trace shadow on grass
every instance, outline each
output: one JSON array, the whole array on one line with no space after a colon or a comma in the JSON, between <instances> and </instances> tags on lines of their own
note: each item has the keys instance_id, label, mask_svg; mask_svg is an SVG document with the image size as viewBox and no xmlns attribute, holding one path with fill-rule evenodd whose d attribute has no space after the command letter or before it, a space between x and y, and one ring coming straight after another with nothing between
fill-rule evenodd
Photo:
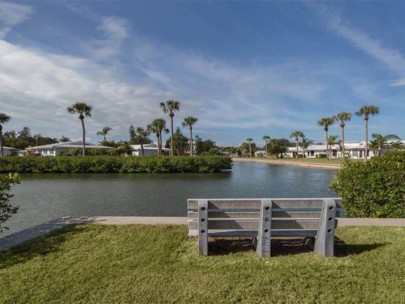
<instances>
[{"instance_id":1,"label":"shadow on grass","mask_svg":"<svg viewBox=\"0 0 405 304\"><path fill-rule=\"evenodd\" d=\"M0 269L8 268L14 265L27 262L30 260L39 256L44 256L50 253L58 251L61 246L67 239L69 237L75 234L81 233L85 229L85 225L77 224L75 225L71 225L55 230L48 234L33 239L11 248L5 251L0 252Z\"/></svg>"},{"instance_id":2,"label":"shadow on grass","mask_svg":"<svg viewBox=\"0 0 405 304\"><path fill-rule=\"evenodd\" d=\"M384 246L388 245L390 243L383 243L361 244L348 244L346 243L342 240L336 237L335 238L335 256L338 257L342 257L361 254L365 252L371 251Z\"/></svg>"},{"instance_id":3,"label":"shadow on grass","mask_svg":"<svg viewBox=\"0 0 405 304\"><path fill-rule=\"evenodd\" d=\"M248 238L223 239L217 238L219 239L210 240L209 245L209 255L225 255L243 252L255 251L252 239ZM271 240L271 256L275 256L292 255L313 252L310 248L304 244L303 238L276 238ZM379 248L380 247L387 245L387 243L359 244L347 244L342 240L338 238L335 238L335 257L343 257L352 255L356 255Z\"/></svg>"}]
</instances>

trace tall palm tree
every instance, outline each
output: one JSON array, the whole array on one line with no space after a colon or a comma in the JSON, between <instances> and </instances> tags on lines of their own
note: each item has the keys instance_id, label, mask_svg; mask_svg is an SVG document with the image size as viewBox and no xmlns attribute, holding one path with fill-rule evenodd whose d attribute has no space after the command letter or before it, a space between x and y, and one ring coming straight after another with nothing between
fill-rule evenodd
<instances>
[{"instance_id":1,"label":"tall palm tree","mask_svg":"<svg viewBox=\"0 0 405 304\"><path fill-rule=\"evenodd\" d=\"M266 135L264 136L263 137L264 142L265 140L266 152L266 157L268 154L268 143L271 138L270 136Z\"/></svg>"},{"instance_id":2,"label":"tall palm tree","mask_svg":"<svg viewBox=\"0 0 405 304\"><path fill-rule=\"evenodd\" d=\"M8 122L11 118L10 116L4 113L0 113L0 155L3 156L4 154L3 148L4 144L3 131L3 125Z\"/></svg>"},{"instance_id":3,"label":"tall palm tree","mask_svg":"<svg viewBox=\"0 0 405 304\"><path fill-rule=\"evenodd\" d=\"M405 146L399 139L398 141L392 142L390 143L390 147L395 150L403 150L405 147Z\"/></svg>"},{"instance_id":4,"label":"tall palm tree","mask_svg":"<svg viewBox=\"0 0 405 304\"><path fill-rule=\"evenodd\" d=\"M329 128L335 121L335 117L325 117L318 121L318 125L323 127L325 132L325 142L327 150L327 159L330 160L330 156L328 144L328 132Z\"/></svg>"},{"instance_id":5,"label":"tall palm tree","mask_svg":"<svg viewBox=\"0 0 405 304\"><path fill-rule=\"evenodd\" d=\"M152 133L155 133L157 138L158 150L158 156L161 156L162 154L162 132L163 132L167 133L168 131L166 128L166 121L163 119L158 118L160 119L156 119L148 126L147 130Z\"/></svg>"},{"instance_id":6,"label":"tall palm tree","mask_svg":"<svg viewBox=\"0 0 405 304\"><path fill-rule=\"evenodd\" d=\"M339 120L341 129L341 135L342 153L342 158L344 158L345 154L345 139L344 135L345 121L350 121L352 114L348 112L339 112L335 117L336 120Z\"/></svg>"},{"instance_id":7,"label":"tall palm tree","mask_svg":"<svg viewBox=\"0 0 405 304\"><path fill-rule=\"evenodd\" d=\"M384 136L380 134L377 134L373 133L371 138L375 139L371 141L371 147L377 149L378 151L378 156L381 156L383 147L387 146L389 140L400 140L400 136L399 138L396 134L389 134Z\"/></svg>"},{"instance_id":8,"label":"tall palm tree","mask_svg":"<svg viewBox=\"0 0 405 304\"><path fill-rule=\"evenodd\" d=\"M192 126L199 120L195 117L189 116L184 119L183 124L182 122L183 127L187 127L188 125L190 132L190 156L194 155L193 154L193 141L192 130Z\"/></svg>"},{"instance_id":9,"label":"tall palm tree","mask_svg":"<svg viewBox=\"0 0 405 304\"><path fill-rule=\"evenodd\" d=\"M365 153L364 157L365 161L367 161L368 153L368 124L369 116L371 115L375 115L379 113L379 108L378 106L370 105L363 105L356 113L356 115L365 117L364 118L365 124L365 140L366 138L365 147Z\"/></svg>"},{"instance_id":10,"label":"tall palm tree","mask_svg":"<svg viewBox=\"0 0 405 304\"><path fill-rule=\"evenodd\" d=\"M251 138L247 138L246 141L248 142L249 148L249 157L252 157L252 154L251 145L253 141L253 139Z\"/></svg>"},{"instance_id":11,"label":"tall palm tree","mask_svg":"<svg viewBox=\"0 0 405 304\"><path fill-rule=\"evenodd\" d=\"M167 103L162 102L161 101L160 106L164 113L169 113L169 115L171 122L171 150L172 150L171 154L173 155L174 151L174 136L173 138L174 133L174 129L173 122L174 112L180 110L180 102L178 101L173 100L169 100L165 102Z\"/></svg>"},{"instance_id":12,"label":"tall palm tree","mask_svg":"<svg viewBox=\"0 0 405 304\"><path fill-rule=\"evenodd\" d=\"M290 139L291 138L295 139L296 143L296 159L298 159L298 152L299 142L299 138L304 138L305 136L303 132L298 130L293 131L290 135Z\"/></svg>"},{"instance_id":13,"label":"tall palm tree","mask_svg":"<svg viewBox=\"0 0 405 304\"><path fill-rule=\"evenodd\" d=\"M143 144L144 140L149 134L148 130L145 130L145 129L141 127L137 127L136 130L136 134L138 138L139 142L141 146L142 156L144 156L144 148Z\"/></svg>"},{"instance_id":14,"label":"tall palm tree","mask_svg":"<svg viewBox=\"0 0 405 304\"><path fill-rule=\"evenodd\" d=\"M107 126L105 127L103 127L102 130L97 132L97 135L102 136L103 136L104 140L105 141L106 141L106 137L109 132L112 131L112 128Z\"/></svg>"},{"instance_id":15,"label":"tall palm tree","mask_svg":"<svg viewBox=\"0 0 405 304\"><path fill-rule=\"evenodd\" d=\"M82 130L82 155L85 156L85 131L84 118L87 117L91 117L91 114L92 106L85 104L87 103L82 102L78 102L67 108L67 111L72 114L79 114L79 119L81 120Z\"/></svg>"}]
</instances>

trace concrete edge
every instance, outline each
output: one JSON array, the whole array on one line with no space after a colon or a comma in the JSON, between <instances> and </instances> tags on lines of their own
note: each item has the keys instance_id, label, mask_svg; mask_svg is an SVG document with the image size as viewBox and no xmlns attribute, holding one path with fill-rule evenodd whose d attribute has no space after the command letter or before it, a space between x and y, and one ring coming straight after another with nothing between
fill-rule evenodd
<instances>
[{"instance_id":1,"label":"concrete edge","mask_svg":"<svg viewBox=\"0 0 405 304\"><path fill-rule=\"evenodd\" d=\"M15 233L4 237L0 239L0 252L23 243L37 237L45 235L57 229L76 224L91 224L114 225L132 225L136 224L149 225L188 225L188 217L148 217L126 216L97 216L93 217L61 217ZM365 227L369 226L388 227L405 227L405 218L386 219L372 218L338 218L338 227Z\"/></svg>"},{"instance_id":2,"label":"concrete edge","mask_svg":"<svg viewBox=\"0 0 405 304\"><path fill-rule=\"evenodd\" d=\"M280 165L291 166L307 168L321 169L334 170L338 170L342 167L341 166L337 164L333 164L313 163L306 163L287 161L278 160L260 159L238 158L232 158L232 161L239 162L253 162L269 164L274 165Z\"/></svg>"}]
</instances>

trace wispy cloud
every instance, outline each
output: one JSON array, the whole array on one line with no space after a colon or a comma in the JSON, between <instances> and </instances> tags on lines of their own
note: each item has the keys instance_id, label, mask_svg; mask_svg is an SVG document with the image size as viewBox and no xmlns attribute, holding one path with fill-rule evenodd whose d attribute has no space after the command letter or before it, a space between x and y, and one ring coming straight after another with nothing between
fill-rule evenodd
<instances>
[{"instance_id":1,"label":"wispy cloud","mask_svg":"<svg viewBox=\"0 0 405 304\"><path fill-rule=\"evenodd\" d=\"M0 2L0 22L2 26L0 30L0 38L4 38L13 28L15 26L23 22L27 19L35 12L30 6L7 2Z\"/></svg>"},{"instance_id":2,"label":"wispy cloud","mask_svg":"<svg viewBox=\"0 0 405 304\"><path fill-rule=\"evenodd\" d=\"M326 6L319 3L306 2L307 6L315 12L320 17L330 30L339 36L350 42L353 46L382 63L391 70L397 73L402 78L405 74L405 58L400 51L397 50L384 45L384 42L373 36L355 27L341 17L329 11ZM392 86L398 86L405 85L405 79L400 79L391 83Z\"/></svg>"}]
</instances>

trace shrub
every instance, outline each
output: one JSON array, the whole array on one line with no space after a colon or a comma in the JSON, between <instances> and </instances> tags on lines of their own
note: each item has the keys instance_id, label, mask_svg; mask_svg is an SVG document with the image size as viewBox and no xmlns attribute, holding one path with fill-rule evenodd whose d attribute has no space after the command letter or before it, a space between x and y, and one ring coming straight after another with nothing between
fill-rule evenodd
<instances>
[{"instance_id":1,"label":"shrub","mask_svg":"<svg viewBox=\"0 0 405 304\"><path fill-rule=\"evenodd\" d=\"M342 198L344 207L346 212L349 217L366 217L387 218L405 217L405 152L390 152L381 157L375 157L367 162L345 160L342 168L337 173L331 185L331 189L337 191Z\"/></svg>"},{"instance_id":2,"label":"shrub","mask_svg":"<svg viewBox=\"0 0 405 304\"><path fill-rule=\"evenodd\" d=\"M232 167L232 161L230 157L220 156L204 156L190 157L186 156L166 157L138 157L130 156L126 157L122 156L77 156L58 156L56 157L46 156L40 157L9 157L0 159L0 172L37 173L137 173L209 173L220 172L224 170L230 170Z\"/></svg>"},{"instance_id":3,"label":"shrub","mask_svg":"<svg viewBox=\"0 0 405 304\"><path fill-rule=\"evenodd\" d=\"M0 175L0 234L6 229L8 229L8 227L3 226L3 223L7 221L11 216L17 212L18 207L13 207L8 201L14 196L10 192L11 186L16 183L20 183L20 177L16 174L11 174L11 172L8 176Z\"/></svg>"}]
</instances>

